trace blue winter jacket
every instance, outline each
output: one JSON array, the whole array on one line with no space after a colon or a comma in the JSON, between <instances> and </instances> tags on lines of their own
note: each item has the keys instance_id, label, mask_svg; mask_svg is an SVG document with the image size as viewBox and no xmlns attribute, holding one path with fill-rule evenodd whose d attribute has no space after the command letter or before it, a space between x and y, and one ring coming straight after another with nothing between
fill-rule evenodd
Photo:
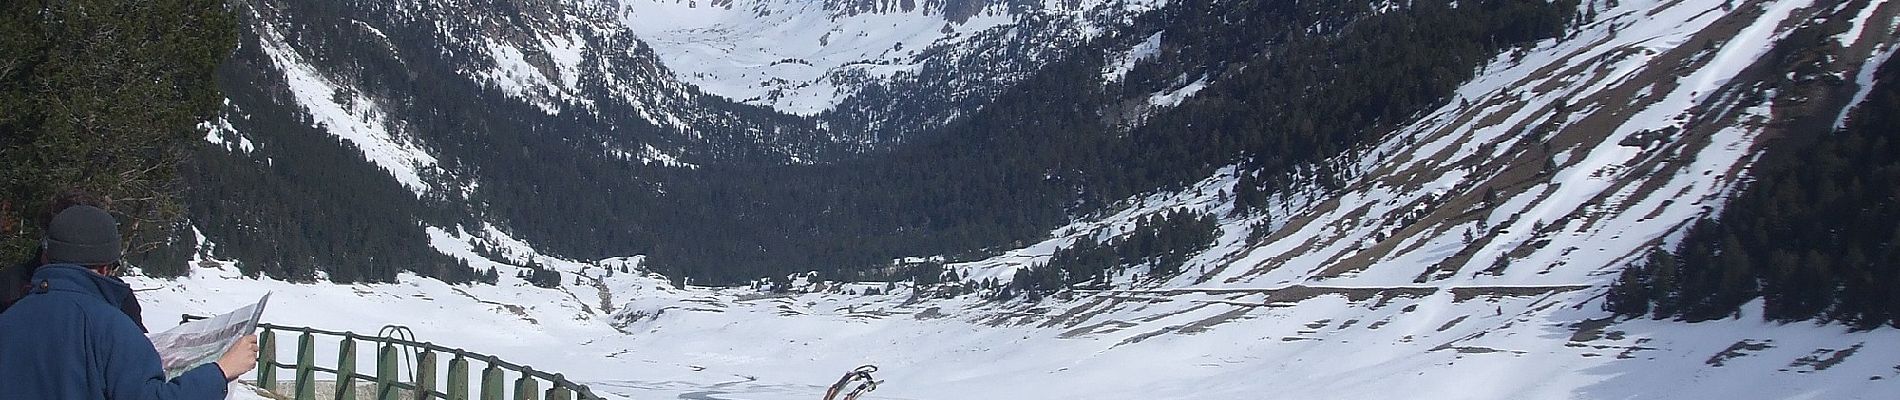
<instances>
[{"instance_id":1,"label":"blue winter jacket","mask_svg":"<svg viewBox=\"0 0 1900 400\"><path fill-rule=\"evenodd\" d=\"M32 278L27 296L0 315L0 399L206 399L223 399L226 395L227 383L220 368L213 362L193 369L169 381L164 378L160 358L150 341L121 309L121 302L130 297L131 289L119 279L102 276L75 265L50 265L39 268Z\"/></svg>"}]
</instances>

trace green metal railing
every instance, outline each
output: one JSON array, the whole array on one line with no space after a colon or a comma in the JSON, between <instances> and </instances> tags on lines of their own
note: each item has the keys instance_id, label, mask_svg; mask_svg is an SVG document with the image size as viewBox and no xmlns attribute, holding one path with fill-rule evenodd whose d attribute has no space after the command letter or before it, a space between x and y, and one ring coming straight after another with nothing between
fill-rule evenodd
<instances>
[{"instance_id":1,"label":"green metal railing","mask_svg":"<svg viewBox=\"0 0 1900 400\"><path fill-rule=\"evenodd\" d=\"M560 374L534 370L530 367L507 362L497 357L415 340L405 327L393 326L385 327L379 336L367 336L345 331L331 331L314 328L259 324L257 386L273 393L280 393L278 371L287 369L293 373L293 392L295 400L316 400L316 379L319 373L335 377L335 399L357 400L357 385L374 383L374 398L381 400L411 399L490 400L599 400L586 386L571 382ZM337 364L329 367L318 365L315 344L319 336L340 338ZM357 372L358 341L376 347L375 374ZM297 342L295 363L279 362L277 346L280 332L294 334ZM482 362L486 367L479 372L479 386L470 387L470 360ZM444 382L438 382L438 368L441 355L449 356ZM512 393L508 393L508 375L517 376L512 382ZM401 374L400 362L410 366L408 374ZM185 315L187 321L204 317ZM539 389L544 381L548 389Z\"/></svg>"}]
</instances>

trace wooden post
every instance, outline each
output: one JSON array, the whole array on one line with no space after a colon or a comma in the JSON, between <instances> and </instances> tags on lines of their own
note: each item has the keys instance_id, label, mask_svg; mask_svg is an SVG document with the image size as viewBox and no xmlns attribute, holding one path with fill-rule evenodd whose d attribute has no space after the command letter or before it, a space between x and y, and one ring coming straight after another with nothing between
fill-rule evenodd
<instances>
[{"instance_id":1,"label":"wooden post","mask_svg":"<svg viewBox=\"0 0 1900 400\"><path fill-rule=\"evenodd\" d=\"M413 397L417 400L425 400L430 398L432 392L436 391L436 354L431 351L425 350L417 356L415 371L415 385L417 389Z\"/></svg>"},{"instance_id":2,"label":"wooden post","mask_svg":"<svg viewBox=\"0 0 1900 400\"><path fill-rule=\"evenodd\" d=\"M356 350L355 341L351 338L345 337L340 344L340 352L337 370L336 388L337 398L342 399L357 399L355 388L354 377L356 370Z\"/></svg>"},{"instance_id":3,"label":"wooden post","mask_svg":"<svg viewBox=\"0 0 1900 400\"><path fill-rule=\"evenodd\" d=\"M515 400L538 400L540 394L538 388L538 382L532 375L530 370L524 369L521 373L521 377L515 381Z\"/></svg>"},{"instance_id":4,"label":"wooden post","mask_svg":"<svg viewBox=\"0 0 1900 400\"><path fill-rule=\"evenodd\" d=\"M313 335L309 332L303 332L299 337L299 347L297 359L295 393L295 400L316 400L314 374L314 352Z\"/></svg>"},{"instance_id":5,"label":"wooden post","mask_svg":"<svg viewBox=\"0 0 1900 400\"><path fill-rule=\"evenodd\" d=\"M470 391L469 387L468 362L462 354L457 353L453 359L449 362L446 391L449 400L468 400Z\"/></svg>"},{"instance_id":6,"label":"wooden post","mask_svg":"<svg viewBox=\"0 0 1900 400\"><path fill-rule=\"evenodd\" d=\"M482 376L482 381L481 400L502 400L505 398L504 389L504 380L503 371L497 366L491 363L484 370Z\"/></svg>"},{"instance_id":7,"label":"wooden post","mask_svg":"<svg viewBox=\"0 0 1900 400\"><path fill-rule=\"evenodd\" d=\"M259 348L257 367L257 386L268 392L275 392L277 385L277 368L273 365L276 361L276 344L274 338L274 332L269 328L263 328L258 340Z\"/></svg>"},{"instance_id":8,"label":"wooden post","mask_svg":"<svg viewBox=\"0 0 1900 400\"><path fill-rule=\"evenodd\" d=\"M561 382L567 381L564 376L557 373L554 381L550 382L550 388L545 392L545 400L573 400L573 391Z\"/></svg>"},{"instance_id":9,"label":"wooden post","mask_svg":"<svg viewBox=\"0 0 1900 400\"><path fill-rule=\"evenodd\" d=\"M398 388L393 384L398 381L399 368L397 354L397 350L393 344L383 343L378 351L376 382L377 400L396 400L400 398Z\"/></svg>"}]
</instances>

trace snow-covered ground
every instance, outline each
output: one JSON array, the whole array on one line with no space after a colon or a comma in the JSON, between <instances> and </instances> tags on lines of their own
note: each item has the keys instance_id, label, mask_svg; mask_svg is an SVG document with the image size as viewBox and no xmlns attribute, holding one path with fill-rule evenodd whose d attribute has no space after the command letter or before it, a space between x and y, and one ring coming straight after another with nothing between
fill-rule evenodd
<instances>
[{"instance_id":1,"label":"snow-covered ground","mask_svg":"<svg viewBox=\"0 0 1900 400\"><path fill-rule=\"evenodd\" d=\"M275 323L374 332L386 324L406 324L424 341L486 352L587 383L596 394L615 398L814 399L841 374L861 364L876 364L884 383L869 399L1032 398L1152 399L1157 398L1601 398L1884 398L1900 388L1900 332L1890 329L1853 333L1834 326L1776 325L1745 315L1737 320L1692 324L1644 320L1596 326L1595 289L1508 294L1450 289L1387 296L1342 289L1157 293L1135 291L1102 294L1040 307L988 304L972 298L907 303L907 289L888 295L811 294L750 299L748 290L698 288L674 291L655 278L626 274L604 279L620 309L601 310L585 285L541 290L506 276L501 286L451 286L412 277L387 285L297 285L241 278L214 269L200 269L195 277L174 281L135 280L134 286L160 288L141 294L154 327L172 314L220 312L274 291L265 319ZM318 354L329 364L336 344L319 341ZM295 346L286 338L278 353L287 357Z\"/></svg>"},{"instance_id":2,"label":"snow-covered ground","mask_svg":"<svg viewBox=\"0 0 1900 400\"><path fill-rule=\"evenodd\" d=\"M883 283L800 285L810 293L771 296L748 288L676 287L641 270L639 257L580 262L545 256L493 225L427 228L437 250L501 272L499 285L451 285L407 275L394 284L298 284L241 277L228 263L202 259L190 277L173 280L130 278L145 302L148 324L161 329L177 314L225 312L273 292L267 322L371 333L390 323L408 326L424 341L479 351L568 376L609 398L814 399L844 372L863 364L878 364L884 384L866 398L1313 399L1413 398L1444 399L1886 399L1900 392L1900 329L1851 332L1836 325L1762 323L1756 303L1734 319L1697 323L1613 319L1600 307L1611 278L1650 247L1678 239L1683 225L1714 212L1744 177L1775 104L1740 102L1753 89L1746 68L1793 25L1820 17L1808 0L1740 1L1727 8L1722 0L1623 0L1613 9L1596 2L1598 18L1570 35L1515 55L1500 55L1452 101L1371 148L1330 161L1341 168L1342 190L1302 186L1276 193L1264 213L1232 213L1231 191L1243 171L1229 167L1184 190L1129 198L1114 210L1055 230L1049 239L981 261L949 265L965 280L1003 279L1086 236L1126 234L1138 219L1177 208L1220 216L1221 234L1212 247L1189 259L1181 275L1155 280L1140 266L1118 275L1111 290L1076 292L1035 302L919 296L903 282L884 295L860 294ZM1841 43L1857 43L1848 60L1876 59L1892 54L1896 6L1872 1L1877 10L1840 13L1856 22ZM513 275L530 262L564 272L558 288L536 288Z\"/></svg>"}]
</instances>

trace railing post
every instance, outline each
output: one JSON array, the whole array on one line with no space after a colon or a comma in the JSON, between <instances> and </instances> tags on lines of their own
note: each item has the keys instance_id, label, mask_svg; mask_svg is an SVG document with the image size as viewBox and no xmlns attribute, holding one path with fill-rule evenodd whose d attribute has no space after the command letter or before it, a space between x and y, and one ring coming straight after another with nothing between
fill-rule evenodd
<instances>
[{"instance_id":1,"label":"railing post","mask_svg":"<svg viewBox=\"0 0 1900 400\"><path fill-rule=\"evenodd\" d=\"M314 339L312 333L305 331L299 336L299 340L296 372L295 400L316 400L314 389Z\"/></svg>"},{"instance_id":2,"label":"railing post","mask_svg":"<svg viewBox=\"0 0 1900 400\"><path fill-rule=\"evenodd\" d=\"M383 342L378 351L376 382L377 400L399 400L399 395L397 387L393 385L398 379L397 351L395 345Z\"/></svg>"},{"instance_id":3,"label":"railing post","mask_svg":"<svg viewBox=\"0 0 1900 400\"><path fill-rule=\"evenodd\" d=\"M449 400L469 400L469 395L468 362L462 354L457 353L453 359L449 362L446 391Z\"/></svg>"},{"instance_id":4,"label":"railing post","mask_svg":"<svg viewBox=\"0 0 1900 400\"><path fill-rule=\"evenodd\" d=\"M274 333L269 327L264 327L258 338L259 349L257 367L257 386L265 391L274 393L276 389L276 376L277 368L273 365L276 361L276 346Z\"/></svg>"},{"instance_id":5,"label":"railing post","mask_svg":"<svg viewBox=\"0 0 1900 400\"><path fill-rule=\"evenodd\" d=\"M424 350L418 356L415 368L416 390L413 397L418 400L425 400L430 398L431 393L435 391L436 387L436 355L433 351Z\"/></svg>"},{"instance_id":6,"label":"railing post","mask_svg":"<svg viewBox=\"0 0 1900 400\"><path fill-rule=\"evenodd\" d=\"M482 381L481 400L503 400L505 396L504 391L504 378L503 371L496 365L491 362L484 370L482 376Z\"/></svg>"},{"instance_id":7,"label":"railing post","mask_svg":"<svg viewBox=\"0 0 1900 400\"><path fill-rule=\"evenodd\" d=\"M556 373L554 381L550 382L550 388L545 392L545 400L573 400L573 392L563 383L566 379L562 374Z\"/></svg>"},{"instance_id":8,"label":"railing post","mask_svg":"<svg viewBox=\"0 0 1900 400\"><path fill-rule=\"evenodd\" d=\"M356 369L356 350L355 341L351 338L346 336L340 344L340 354L337 369L336 392L337 398L352 400L357 399L354 382Z\"/></svg>"},{"instance_id":9,"label":"railing post","mask_svg":"<svg viewBox=\"0 0 1900 400\"><path fill-rule=\"evenodd\" d=\"M521 372L521 376L515 383L515 400L538 400L539 397L538 382L532 375L531 370L525 369Z\"/></svg>"}]
</instances>

